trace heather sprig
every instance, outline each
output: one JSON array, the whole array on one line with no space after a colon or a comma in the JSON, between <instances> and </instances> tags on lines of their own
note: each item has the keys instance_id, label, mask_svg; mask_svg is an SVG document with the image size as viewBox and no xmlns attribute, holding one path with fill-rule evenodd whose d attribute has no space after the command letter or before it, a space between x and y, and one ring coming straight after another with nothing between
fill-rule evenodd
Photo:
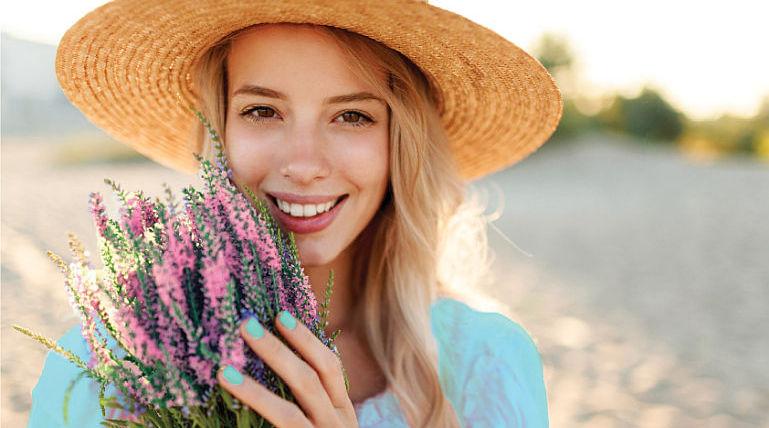
<instances>
[{"instance_id":1,"label":"heather sprig","mask_svg":"<svg viewBox=\"0 0 769 428\"><path fill-rule=\"evenodd\" d=\"M128 192L112 180L106 179L120 205L117 219L109 218L102 196L96 192L89 194L89 208L97 233L97 243L104 268L95 270L81 242L72 233L68 242L75 259L68 263L50 251L49 256L64 275L70 304L81 319L81 332L91 354L88 362L46 338L21 327L13 326L82 368L81 376L100 383L100 402L106 426L138 426L142 424L161 426L269 426L268 422L242 405L218 385L215 374L221 365L231 364L284 398L294 400L281 379L243 342L237 327L247 316L254 316L276 336L281 337L272 321L277 313L286 309L303 322L329 349L338 354L334 340L339 331L326 338L328 310L334 275L330 275L323 302L319 305L301 265L293 234L285 234L271 215L266 202L258 198L249 187L235 183L220 138L203 115L196 111L217 151L213 163L196 154L203 190L190 186L183 189L181 204L164 182L165 201L149 198L142 191ZM115 386L116 396L106 396L106 386Z\"/></svg>"}]
</instances>

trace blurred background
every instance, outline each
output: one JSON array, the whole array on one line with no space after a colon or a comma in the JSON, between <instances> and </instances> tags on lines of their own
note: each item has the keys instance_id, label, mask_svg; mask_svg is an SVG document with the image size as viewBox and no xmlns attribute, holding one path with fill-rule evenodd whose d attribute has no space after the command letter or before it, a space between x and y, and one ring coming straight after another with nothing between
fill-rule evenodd
<instances>
[{"instance_id":1,"label":"blurred background","mask_svg":"<svg viewBox=\"0 0 769 428\"><path fill-rule=\"evenodd\" d=\"M498 32L537 57L553 74L565 96L565 115L552 140L524 161L472 185L489 200L489 211L503 210L489 234L495 254L495 283L487 289L535 339L543 358L552 427L769 427L769 157L769 56L766 51L769 9L765 2L743 1L694 3L654 0L633 3L590 0L523 2L434 0L429 3L456 12ZM95 255L95 232L86 209L89 191L110 194L102 179L113 178L125 188L161 195L163 181L176 190L197 180L152 163L94 128L62 95L53 73L56 44L68 26L102 1L28 2L3 2L1 51L2 93L2 331L2 426L26 426L31 396L45 357L44 347L10 329L17 323L55 338L79 321L68 304L61 276L45 255L48 249L68 258L66 231L74 231Z\"/></svg>"}]
</instances>

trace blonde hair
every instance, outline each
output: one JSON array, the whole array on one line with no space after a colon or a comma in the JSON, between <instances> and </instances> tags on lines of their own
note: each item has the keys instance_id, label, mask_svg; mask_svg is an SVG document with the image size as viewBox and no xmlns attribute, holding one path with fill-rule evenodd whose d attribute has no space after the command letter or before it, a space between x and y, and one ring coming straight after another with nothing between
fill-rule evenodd
<instances>
[{"instance_id":1,"label":"blonde hair","mask_svg":"<svg viewBox=\"0 0 769 428\"><path fill-rule=\"evenodd\" d=\"M352 285L354 298L362 300L354 319L364 326L364 338L400 405L411 427L459 427L458 418L439 381L437 344L432 334L430 316L431 303L440 295L460 297L474 293L483 280L490 278L483 208L466 194L466 188L450 153L448 140L440 119L440 102L427 77L405 56L367 37L338 28L306 24L330 36L350 58L349 65L353 73L368 82L388 104L390 115L390 183L382 205L372 220L352 245L356 245ZM249 27L230 35L208 50L199 63L194 82L202 104L200 108L226 143L225 127L227 104L226 60L232 40ZM197 133L198 152L211 160L214 153L202 124ZM382 74L389 76L386 82L381 79Z\"/></svg>"}]
</instances>

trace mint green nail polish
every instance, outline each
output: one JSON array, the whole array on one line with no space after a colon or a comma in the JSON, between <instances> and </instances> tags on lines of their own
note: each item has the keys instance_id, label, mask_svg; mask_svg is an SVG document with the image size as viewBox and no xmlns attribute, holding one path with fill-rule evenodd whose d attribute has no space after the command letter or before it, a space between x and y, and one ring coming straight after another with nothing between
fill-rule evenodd
<instances>
[{"instance_id":1,"label":"mint green nail polish","mask_svg":"<svg viewBox=\"0 0 769 428\"><path fill-rule=\"evenodd\" d=\"M246 324L246 329L249 334L253 337L257 339L261 338L264 334L264 329L254 317L250 317Z\"/></svg>"},{"instance_id":2,"label":"mint green nail polish","mask_svg":"<svg viewBox=\"0 0 769 428\"><path fill-rule=\"evenodd\" d=\"M296 326L296 321L294 317L287 311L282 311L279 315L280 322L286 327L291 330L293 330Z\"/></svg>"},{"instance_id":3,"label":"mint green nail polish","mask_svg":"<svg viewBox=\"0 0 769 428\"><path fill-rule=\"evenodd\" d=\"M227 365L223 371L223 377L230 383L234 385L240 385L243 381L243 377L241 373L231 365Z\"/></svg>"}]
</instances>

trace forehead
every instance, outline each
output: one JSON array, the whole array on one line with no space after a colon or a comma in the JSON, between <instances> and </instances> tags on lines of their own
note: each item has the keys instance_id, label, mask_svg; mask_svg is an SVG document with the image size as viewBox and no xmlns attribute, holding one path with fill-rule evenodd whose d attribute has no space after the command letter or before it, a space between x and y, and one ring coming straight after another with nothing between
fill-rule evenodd
<instances>
[{"instance_id":1,"label":"forehead","mask_svg":"<svg viewBox=\"0 0 769 428\"><path fill-rule=\"evenodd\" d=\"M371 90L362 79L355 75L349 68L351 59L337 44L333 38L318 28L308 25L286 24L269 24L256 26L241 33L233 40L227 59L227 69L231 92L241 85L254 84L271 87L282 88L286 91L316 91L321 88L328 91L351 90Z\"/></svg>"}]
</instances>

